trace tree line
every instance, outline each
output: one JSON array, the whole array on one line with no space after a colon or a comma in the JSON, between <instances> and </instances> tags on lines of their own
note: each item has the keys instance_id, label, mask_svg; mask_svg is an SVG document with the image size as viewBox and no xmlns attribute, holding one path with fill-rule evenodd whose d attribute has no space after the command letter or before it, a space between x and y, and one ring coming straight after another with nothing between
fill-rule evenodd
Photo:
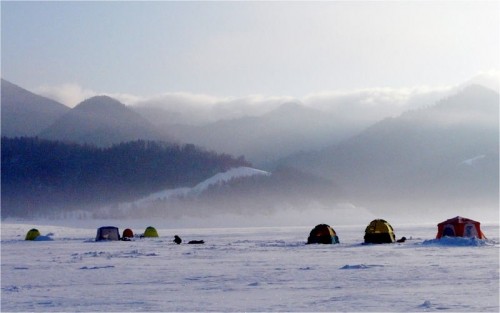
<instances>
[{"instance_id":1,"label":"tree line","mask_svg":"<svg viewBox=\"0 0 500 313\"><path fill-rule=\"evenodd\" d=\"M237 166L252 166L242 157L236 158L226 154L220 154L202 149L191 144L182 145L155 141L140 140L121 143L108 148L46 140L35 137L19 137L15 138L1 137L1 174L2 218L10 216L31 216L44 215L63 210L89 210L121 201L130 201L160 190L194 185L216 174Z\"/></svg>"}]
</instances>

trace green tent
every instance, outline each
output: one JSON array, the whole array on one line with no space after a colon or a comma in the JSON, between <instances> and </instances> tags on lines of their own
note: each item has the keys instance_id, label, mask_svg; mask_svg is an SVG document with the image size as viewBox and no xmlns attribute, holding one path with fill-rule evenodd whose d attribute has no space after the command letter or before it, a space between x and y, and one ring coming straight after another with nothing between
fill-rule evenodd
<instances>
[{"instance_id":1,"label":"green tent","mask_svg":"<svg viewBox=\"0 0 500 313\"><path fill-rule=\"evenodd\" d=\"M153 227L152 226L148 226L145 231L143 237L159 237L157 230Z\"/></svg>"}]
</instances>

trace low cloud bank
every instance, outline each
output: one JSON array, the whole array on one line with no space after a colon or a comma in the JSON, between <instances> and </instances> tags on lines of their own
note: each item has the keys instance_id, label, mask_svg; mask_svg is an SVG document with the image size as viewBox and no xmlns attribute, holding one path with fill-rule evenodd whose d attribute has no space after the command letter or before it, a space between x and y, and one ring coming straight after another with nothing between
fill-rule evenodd
<instances>
[{"instance_id":1,"label":"low cloud bank","mask_svg":"<svg viewBox=\"0 0 500 313\"><path fill-rule=\"evenodd\" d=\"M122 93L102 93L71 83L54 86L43 85L34 90L34 92L60 102L71 107L90 97L101 94L106 94L128 105L136 107L159 109L176 114L181 122L194 125L214 122L219 120L239 118L245 116L258 116L274 110L284 103L289 102L297 102L309 107L329 113L333 113L343 116L355 116L359 119L375 120L390 116L396 116L405 111L434 104L438 100L451 94L465 85L479 84L499 92L500 86L500 71L491 70L479 73L464 84L445 86L419 86L403 88L369 88L349 90L334 90L312 93L300 98L285 96L250 95L242 97L219 97L203 94L195 94L183 92L171 92L145 97Z\"/></svg>"},{"instance_id":2,"label":"low cloud bank","mask_svg":"<svg viewBox=\"0 0 500 313\"><path fill-rule=\"evenodd\" d=\"M121 93L113 93L99 92L91 89L85 88L76 83L66 83L59 85L42 85L31 91L37 94L54 100L55 100L69 107L74 107L83 101L89 98L100 95L107 95L125 104L135 103L141 101L141 97L129 94Z\"/></svg>"}]
</instances>

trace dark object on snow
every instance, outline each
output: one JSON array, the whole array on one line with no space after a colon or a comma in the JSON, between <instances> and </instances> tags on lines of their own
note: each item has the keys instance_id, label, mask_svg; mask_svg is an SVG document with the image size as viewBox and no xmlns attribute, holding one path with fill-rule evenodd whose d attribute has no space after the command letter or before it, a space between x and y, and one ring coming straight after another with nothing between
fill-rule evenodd
<instances>
[{"instance_id":1,"label":"dark object on snow","mask_svg":"<svg viewBox=\"0 0 500 313\"><path fill-rule=\"evenodd\" d=\"M367 243L373 243L377 244L386 243L394 243L396 240L394 231L392 226L386 221L382 219L375 219L366 227L365 231L364 242Z\"/></svg>"},{"instance_id":2,"label":"dark object on snow","mask_svg":"<svg viewBox=\"0 0 500 313\"><path fill-rule=\"evenodd\" d=\"M406 241L406 237L403 236L401 239L397 240L398 243L404 243Z\"/></svg>"},{"instance_id":3,"label":"dark object on snow","mask_svg":"<svg viewBox=\"0 0 500 313\"><path fill-rule=\"evenodd\" d=\"M189 241L188 244L204 244L204 241L202 240L191 240L193 241Z\"/></svg>"},{"instance_id":4,"label":"dark object on snow","mask_svg":"<svg viewBox=\"0 0 500 313\"><path fill-rule=\"evenodd\" d=\"M326 224L319 224L312 230L311 231L309 236L307 240L307 244L337 244L339 243L339 239L332 227Z\"/></svg>"},{"instance_id":5,"label":"dark object on snow","mask_svg":"<svg viewBox=\"0 0 500 313\"><path fill-rule=\"evenodd\" d=\"M174 239L173 241L177 244L181 244L182 243L182 239L177 235L176 236L175 234Z\"/></svg>"}]
</instances>

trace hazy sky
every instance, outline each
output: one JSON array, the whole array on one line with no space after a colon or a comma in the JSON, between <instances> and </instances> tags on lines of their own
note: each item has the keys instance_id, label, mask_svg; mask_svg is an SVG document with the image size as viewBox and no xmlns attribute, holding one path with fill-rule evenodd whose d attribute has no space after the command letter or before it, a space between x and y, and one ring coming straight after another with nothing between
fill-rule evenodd
<instances>
[{"instance_id":1,"label":"hazy sky","mask_svg":"<svg viewBox=\"0 0 500 313\"><path fill-rule=\"evenodd\" d=\"M16 2L1 1L1 39L2 77L27 89L34 90L43 86L71 86L106 93L126 93L139 96L176 92L232 97L252 95L304 97L318 92L373 87L399 88L409 86L456 84L465 81L481 71L500 69L500 1L437 1L269 2Z\"/></svg>"}]
</instances>

